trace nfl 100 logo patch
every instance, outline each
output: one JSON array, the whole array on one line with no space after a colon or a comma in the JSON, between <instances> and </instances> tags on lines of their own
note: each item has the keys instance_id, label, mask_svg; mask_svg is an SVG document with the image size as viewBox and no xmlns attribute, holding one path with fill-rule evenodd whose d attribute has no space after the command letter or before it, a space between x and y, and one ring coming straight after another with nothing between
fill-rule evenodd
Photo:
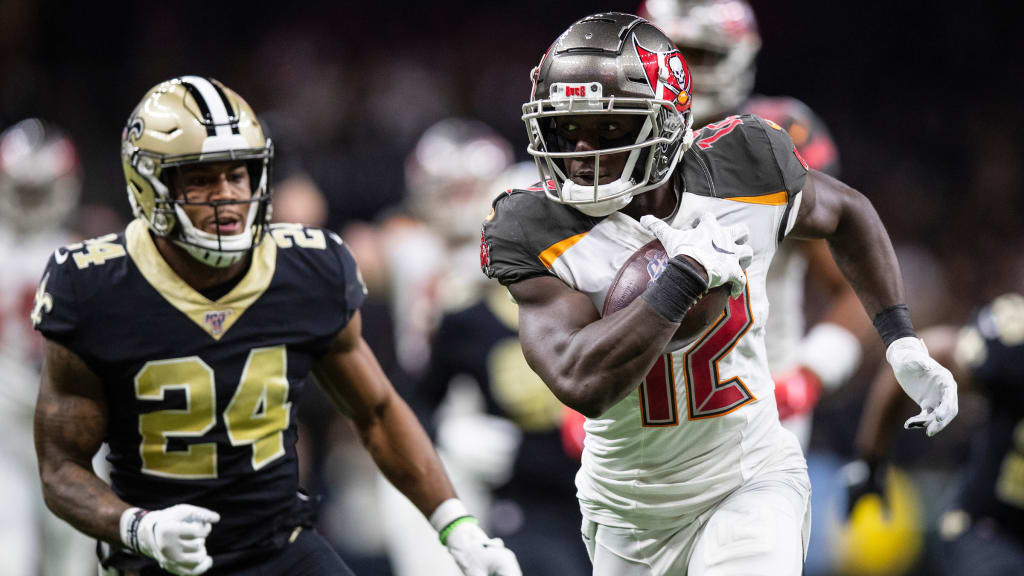
<instances>
[{"instance_id":1,"label":"nfl 100 logo patch","mask_svg":"<svg viewBox=\"0 0 1024 576\"><path fill-rule=\"evenodd\" d=\"M218 336L223 333L225 321L233 312L230 308L226 310L205 312L204 320L204 324L212 335Z\"/></svg>"}]
</instances>

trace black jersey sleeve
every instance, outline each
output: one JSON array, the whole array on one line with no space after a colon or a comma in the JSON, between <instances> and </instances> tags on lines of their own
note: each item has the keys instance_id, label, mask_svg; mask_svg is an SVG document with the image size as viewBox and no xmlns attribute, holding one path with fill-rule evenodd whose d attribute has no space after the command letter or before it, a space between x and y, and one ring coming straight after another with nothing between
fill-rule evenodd
<instances>
[{"instance_id":1,"label":"black jersey sleeve","mask_svg":"<svg viewBox=\"0 0 1024 576\"><path fill-rule=\"evenodd\" d=\"M567 239L590 230L601 219L587 216L575 209L548 199L543 188L537 187L509 190L502 194L493 202L492 211L483 223L481 242L481 268L486 275L507 286L530 278L552 274L545 263L544 257L545 251Z\"/></svg>"},{"instance_id":2,"label":"black jersey sleeve","mask_svg":"<svg viewBox=\"0 0 1024 576\"><path fill-rule=\"evenodd\" d=\"M73 265L68 260L68 253L59 248L51 255L36 292L34 306L31 313L32 325L47 338L71 347L76 337L78 330L80 313L76 291Z\"/></svg>"},{"instance_id":3,"label":"black jersey sleeve","mask_svg":"<svg viewBox=\"0 0 1024 576\"><path fill-rule=\"evenodd\" d=\"M693 144L686 154L693 158L683 163L686 191L694 194L759 203L787 205L779 226L778 237L780 241L786 232L786 225L799 194L803 189L809 167L800 156L789 134L778 124L751 114L743 114L709 124L698 131Z\"/></svg>"},{"instance_id":4,"label":"black jersey sleeve","mask_svg":"<svg viewBox=\"0 0 1024 576\"><path fill-rule=\"evenodd\" d=\"M338 262L339 268L337 280L339 284L333 292L339 300L338 304L344 311L344 320L346 324L361 306L366 298L367 290L354 258L339 236L332 232L328 232L328 245Z\"/></svg>"},{"instance_id":5,"label":"black jersey sleeve","mask_svg":"<svg viewBox=\"0 0 1024 576\"><path fill-rule=\"evenodd\" d=\"M790 198L802 190L808 169L797 154L795 146L788 133L777 124L754 115L746 114L739 116L732 116L704 127L696 135L692 149L701 156L710 174L710 182L703 178L695 178L692 184L703 194L722 198L761 197L786 192ZM706 185L711 189L700 189Z\"/></svg>"},{"instance_id":6,"label":"black jersey sleeve","mask_svg":"<svg viewBox=\"0 0 1024 576\"><path fill-rule=\"evenodd\" d=\"M481 267L484 274L506 286L531 278L551 274L537 256L537 252L521 220L524 212L532 211L532 204L538 200L517 190L510 190L496 198L492 205L492 210L483 223L481 239Z\"/></svg>"}]
</instances>

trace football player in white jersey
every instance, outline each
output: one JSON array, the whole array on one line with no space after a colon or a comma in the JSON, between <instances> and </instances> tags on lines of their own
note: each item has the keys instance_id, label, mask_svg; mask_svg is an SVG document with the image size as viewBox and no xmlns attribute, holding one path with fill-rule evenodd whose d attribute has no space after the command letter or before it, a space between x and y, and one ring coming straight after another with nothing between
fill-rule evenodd
<instances>
[{"instance_id":1,"label":"football player in white jersey","mask_svg":"<svg viewBox=\"0 0 1024 576\"><path fill-rule=\"evenodd\" d=\"M577 482L585 541L597 576L749 574L799 575L809 532L809 486L804 459L796 438L780 426L763 340L768 309L764 280L778 243L786 236L826 238L880 333L903 386L923 411L908 423L937 434L957 412L955 381L927 355L911 324L896 259L884 227L866 197L833 178L807 168L784 129L754 115L732 116L693 132L690 71L675 45L647 20L623 13L600 13L576 22L551 45L532 74L533 90L522 115L542 179L540 185L500 195L484 224L480 261L486 274L505 284L519 305L520 336L526 359L561 401L587 416L585 449ZM623 263L657 238L667 256L647 268L652 278L642 296L619 310L602 315L605 297ZM674 350L670 343L690 307L710 288L728 285L733 296L713 326L691 343Z\"/></svg>"},{"instance_id":2,"label":"football player in white jersey","mask_svg":"<svg viewBox=\"0 0 1024 576\"><path fill-rule=\"evenodd\" d=\"M766 288L771 307L766 340L768 362L776 384L775 395L783 425L798 436L805 451L810 441L812 409L821 391L833 390L845 382L859 366L862 349L871 335L870 324L849 284L843 279L823 240L782 242L769 269ZM694 125L699 127L732 114L751 113L776 122L788 132L809 167L838 178L839 161L837 149L821 119L808 106L791 97L753 96L755 61L761 42L753 11L746 0L644 0L639 13L665 32L680 50L698 80L694 85ZM810 277L829 300L821 322L806 331L804 309L805 282Z\"/></svg>"},{"instance_id":3,"label":"football player in white jersey","mask_svg":"<svg viewBox=\"0 0 1024 576\"><path fill-rule=\"evenodd\" d=\"M31 117L9 127L0 136L0 271L0 377L0 420L6 423L4 435L0 435L0 489L6 497L5 520L0 525L0 573L16 576L56 575L69 576L93 572L93 543L48 511L43 503L32 440L32 419L44 341L33 329L30 318L37 286L48 256L54 248L71 243L73 239L63 224L79 203L82 173L75 146L67 135L58 128Z\"/></svg>"}]
</instances>

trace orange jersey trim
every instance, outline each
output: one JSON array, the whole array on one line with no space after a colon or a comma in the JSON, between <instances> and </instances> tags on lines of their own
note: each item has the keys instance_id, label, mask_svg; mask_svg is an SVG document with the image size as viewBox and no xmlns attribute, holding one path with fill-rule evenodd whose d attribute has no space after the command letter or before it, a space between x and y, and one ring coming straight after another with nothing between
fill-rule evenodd
<instances>
[{"instance_id":1,"label":"orange jersey trim","mask_svg":"<svg viewBox=\"0 0 1024 576\"><path fill-rule=\"evenodd\" d=\"M736 197L726 198L729 200L746 203L768 205L784 205L788 203L788 192L784 190L779 192L762 196L754 196Z\"/></svg>"},{"instance_id":2,"label":"orange jersey trim","mask_svg":"<svg viewBox=\"0 0 1024 576\"><path fill-rule=\"evenodd\" d=\"M538 257L545 267L550 269L557 258L583 238L588 232L584 232L564 239L552 245L539 254Z\"/></svg>"}]
</instances>

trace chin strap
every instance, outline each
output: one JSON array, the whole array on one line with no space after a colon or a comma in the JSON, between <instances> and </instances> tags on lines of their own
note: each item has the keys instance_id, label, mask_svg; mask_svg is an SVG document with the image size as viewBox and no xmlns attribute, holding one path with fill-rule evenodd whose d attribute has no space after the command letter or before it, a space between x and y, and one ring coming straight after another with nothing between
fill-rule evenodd
<instances>
[{"instance_id":1,"label":"chin strap","mask_svg":"<svg viewBox=\"0 0 1024 576\"><path fill-rule=\"evenodd\" d=\"M240 261L245 255L247 251L222 252L204 248L175 239L173 243L187 251L192 257L206 265L216 268L224 268Z\"/></svg>"}]
</instances>

